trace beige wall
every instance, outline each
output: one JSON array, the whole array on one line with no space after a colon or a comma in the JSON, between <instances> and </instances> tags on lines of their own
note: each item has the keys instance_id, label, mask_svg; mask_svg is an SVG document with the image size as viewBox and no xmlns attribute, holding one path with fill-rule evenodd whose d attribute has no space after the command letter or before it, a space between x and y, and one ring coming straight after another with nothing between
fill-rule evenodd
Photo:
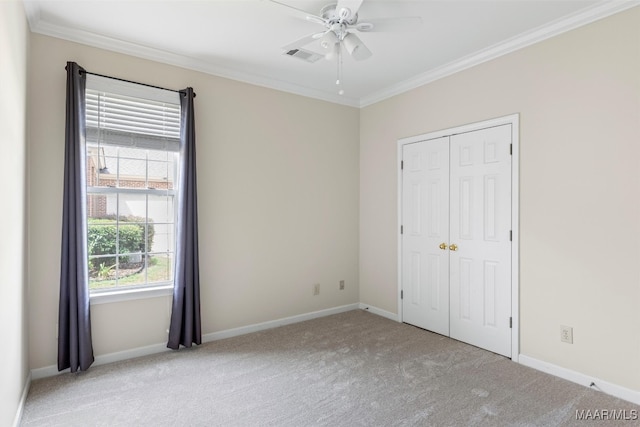
<instances>
[{"instance_id":1,"label":"beige wall","mask_svg":"<svg viewBox=\"0 0 640 427\"><path fill-rule=\"evenodd\" d=\"M520 274L521 354L589 375L635 390L640 390L640 178L640 7L624 12L368 107L361 110L360 197L360 301L397 313L397 199L396 142L399 138L520 112L520 249L521 267ZM574 345L559 342L560 324L574 327Z\"/></svg>"},{"instance_id":2,"label":"beige wall","mask_svg":"<svg viewBox=\"0 0 640 427\"><path fill-rule=\"evenodd\" d=\"M27 195L26 172L27 135L26 131L27 99L27 71L29 34L22 2L0 2L0 127L2 131L0 135L0 180L4 185L0 215L0 269L2 276L0 287L0 323L3 327L1 335L3 350L0 354L0 426L11 426L18 411L19 403L29 374L27 343L27 321L26 226L27 222L26 199Z\"/></svg>"},{"instance_id":3,"label":"beige wall","mask_svg":"<svg viewBox=\"0 0 640 427\"><path fill-rule=\"evenodd\" d=\"M56 364L56 338L63 166L65 61L75 61L90 71L176 89L192 86L196 92L197 151L199 198L201 288L203 333L209 333L358 302L359 112L355 109L306 98L34 34L31 40L30 119L30 260L31 288L30 351L31 369ZM165 342L170 308L170 296L91 306L94 347L97 356ZM313 283L321 283L321 296L312 296ZM338 284L344 278L347 290L339 291Z\"/></svg>"}]
</instances>

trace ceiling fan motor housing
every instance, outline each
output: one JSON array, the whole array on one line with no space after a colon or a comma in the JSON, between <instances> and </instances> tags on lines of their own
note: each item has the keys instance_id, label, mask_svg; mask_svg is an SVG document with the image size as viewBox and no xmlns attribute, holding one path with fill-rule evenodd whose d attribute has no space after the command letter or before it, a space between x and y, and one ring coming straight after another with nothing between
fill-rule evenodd
<instances>
[{"instance_id":1,"label":"ceiling fan motor housing","mask_svg":"<svg viewBox=\"0 0 640 427\"><path fill-rule=\"evenodd\" d=\"M353 25L357 23L358 17L357 13L353 14L351 10L345 7L340 10L336 10L337 4L331 4L326 6L321 9L321 17L327 21L331 24L339 23L341 21L345 24L349 25Z\"/></svg>"}]
</instances>

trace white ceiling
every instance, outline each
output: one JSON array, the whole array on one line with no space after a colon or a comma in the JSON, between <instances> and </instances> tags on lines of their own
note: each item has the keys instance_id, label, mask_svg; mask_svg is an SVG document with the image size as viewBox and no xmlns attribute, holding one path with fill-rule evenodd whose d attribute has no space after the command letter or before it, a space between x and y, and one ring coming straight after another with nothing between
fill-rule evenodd
<instances>
[{"instance_id":1,"label":"white ceiling","mask_svg":"<svg viewBox=\"0 0 640 427\"><path fill-rule=\"evenodd\" d=\"M420 16L423 24L416 31L357 33L373 54L371 58L358 62L347 56L343 62L343 96L338 95L335 83L338 64L322 59L312 64L284 55L282 47L302 37L323 30L319 24L305 20L303 14L265 0L202 1L150 0L125 1L111 0L24 0L30 28L35 32L252 83L352 106L364 106L484 61L639 4L638 1L605 2L593 0L486 0L410 1L364 0L359 12L359 22L380 18ZM315 15L332 0L279 0ZM306 49L321 53L322 49L316 41Z\"/></svg>"}]
</instances>

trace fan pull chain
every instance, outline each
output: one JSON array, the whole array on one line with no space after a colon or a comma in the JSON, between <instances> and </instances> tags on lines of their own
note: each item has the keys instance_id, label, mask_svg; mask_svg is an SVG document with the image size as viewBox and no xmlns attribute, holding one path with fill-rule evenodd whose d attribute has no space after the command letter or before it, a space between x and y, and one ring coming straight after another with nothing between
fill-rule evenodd
<instances>
[{"instance_id":1,"label":"fan pull chain","mask_svg":"<svg viewBox=\"0 0 640 427\"><path fill-rule=\"evenodd\" d=\"M341 44L339 44L338 47L337 68L337 78L336 83L339 87L338 95L342 95L344 94L344 90L340 87L341 83L342 73L342 51Z\"/></svg>"}]
</instances>

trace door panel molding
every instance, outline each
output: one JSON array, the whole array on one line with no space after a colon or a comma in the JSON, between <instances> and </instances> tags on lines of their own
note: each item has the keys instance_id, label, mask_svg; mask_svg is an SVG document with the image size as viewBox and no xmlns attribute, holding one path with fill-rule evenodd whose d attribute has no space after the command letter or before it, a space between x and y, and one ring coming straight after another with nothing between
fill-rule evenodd
<instances>
[{"instance_id":1,"label":"door panel molding","mask_svg":"<svg viewBox=\"0 0 640 427\"><path fill-rule=\"evenodd\" d=\"M432 132L400 139L397 142L397 171L398 201L397 205L398 231L397 247L398 251L398 281L397 285L398 317L399 321L403 322L403 302L401 298L402 284L402 262L403 258L401 229L403 218L402 193L403 189L402 168L403 149L406 145L446 137L450 137L461 134L504 125L511 125L511 181L510 185L511 193L511 273L511 359L517 363L520 349L519 332L519 114L510 115ZM492 147L484 147L484 163L492 163L499 154L492 151ZM456 156L460 165L465 164L465 159L469 159L472 153L461 150Z\"/></svg>"}]
</instances>

